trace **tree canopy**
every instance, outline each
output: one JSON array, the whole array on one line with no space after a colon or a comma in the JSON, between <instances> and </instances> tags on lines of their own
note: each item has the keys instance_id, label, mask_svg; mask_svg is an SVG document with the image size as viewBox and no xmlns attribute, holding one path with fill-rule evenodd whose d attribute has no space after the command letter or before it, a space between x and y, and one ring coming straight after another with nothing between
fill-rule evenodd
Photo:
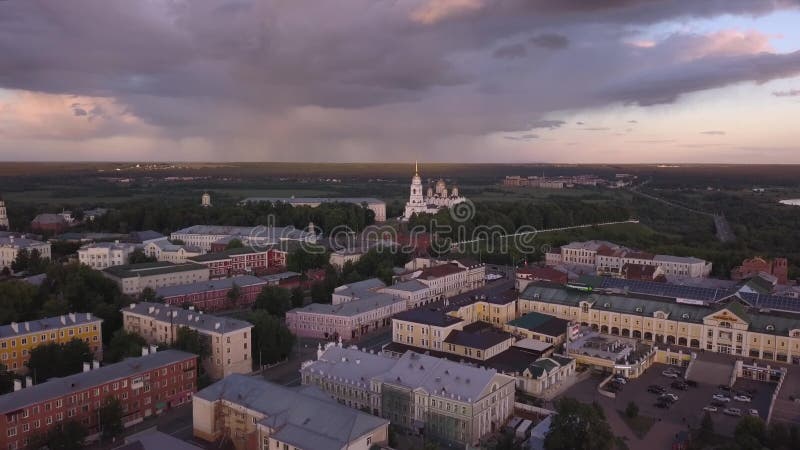
<instances>
[{"instance_id":1,"label":"tree canopy","mask_svg":"<svg viewBox=\"0 0 800 450\"><path fill-rule=\"evenodd\" d=\"M142 347L147 345L146 339L135 333L129 333L123 329L119 329L113 335L107 348L104 353L104 360L108 363L118 362L128 357L137 357L141 355Z\"/></svg>"},{"instance_id":2,"label":"tree canopy","mask_svg":"<svg viewBox=\"0 0 800 450\"><path fill-rule=\"evenodd\" d=\"M254 307L257 309L261 309L266 311L272 315L283 317L288 310L292 308L291 295L287 289L276 286L271 286L267 285L262 288L262 290L257 297Z\"/></svg>"},{"instance_id":3,"label":"tree canopy","mask_svg":"<svg viewBox=\"0 0 800 450\"><path fill-rule=\"evenodd\" d=\"M85 341L75 338L63 344L53 342L45 343L33 348L30 352L30 356L27 365L37 385L53 377L62 377L81 372L83 368L83 362L92 362L93 354Z\"/></svg>"},{"instance_id":4,"label":"tree canopy","mask_svg":"<svg viewBox=\"0 0 800 450\"><path fill-rule=\"evenodd\" d=\"M572 398L565 397L556 402L556 413L552 418L551 427L545 438L544 447L548 450L610 450L614 444L615 439L601 406L597 403L583 404Z\"/></svg>"},{"instance_id":5,"label":"tree canopy","mask_svg":"<svg viewBox=\"0 0 800 450\"><path fill-rule=\"evenodd\" d=\"M271 315L267 312L262 310L255 310L246 315L245 319L254 325L252 338L253 348L252 352L254 365L261 364L268 365L286 359L290 354L294 345L296 338L288 329L280 318Z\"/></svg>"}]
</instances>

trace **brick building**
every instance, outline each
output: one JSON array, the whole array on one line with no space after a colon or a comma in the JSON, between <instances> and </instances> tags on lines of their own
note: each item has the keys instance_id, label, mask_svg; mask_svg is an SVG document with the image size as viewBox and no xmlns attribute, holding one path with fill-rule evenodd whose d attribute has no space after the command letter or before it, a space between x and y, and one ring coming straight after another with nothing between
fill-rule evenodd
<instances>
[{"instance_id":1,"label":"brick building","mask_svg":"<svg viewBox=\"0 0 800 450\"><path fill-rule=\"evenodd\" d=\"M206 254L190 257L189 261L208 266L211 278L221 278L239 274L261 274L265 272L269 266L270 261L282 260L274 255L270 255L270 251L274 253L274 249L257 249L246 247L242 247L219 252Z\"/></svg>"},{"instance_id":2,"label":"brick building","mask_svg":"<svg viewBox=\"0 0 800 450\"><path fill-rule=\"evenodd\" d=\"M786 258L775 258L771 260L761 257L755 257L743 261L741 266L735 267L732 271L731 278L735 280L741 280L753 277L762 272L767 273L776 277L778 284L784 285L788 283L788 263Z\"/></svg>"},{"instance_id":3,"label":"brick building","mask_svg":"<svg viewBox=\"0 0 800 450\"><path fill-rule=\"evenodd\" d=\"M161 352L149 353L137 358L132 358L103 367L85 368L84 372L61 378L52 379L44 383L20 389L0 397L0 412L5 418L0 421L0 449L14 450L26 448L32 437L42 435L65 421L76 421L89 429L90 438L96 438L100 430L98 410L111 398L116 398L121 402L123 413L122 422L126 427L140 422L147 417L158 414L172 407L191 401L192 394L196 391L197 355L175 350L166 350Z\"/></svg>"},{"instance_id":4,"label":"brick building","mask_svg":"<svg viewBox=\"0 0 800 450\"><path fill-rule=\"evenodd\" d=\"M242 275L218 280L212 280L183 285L163 287L156 290L156 296L168 305L183 306L191 305L200 310L207 311L214 311L239 307L248 307L254 304L257 296L268 282L260 278L248 275ZM229 294L234 285L239 288L239 295L237 299L230 299Z\"/></svg>"}]
</instances>

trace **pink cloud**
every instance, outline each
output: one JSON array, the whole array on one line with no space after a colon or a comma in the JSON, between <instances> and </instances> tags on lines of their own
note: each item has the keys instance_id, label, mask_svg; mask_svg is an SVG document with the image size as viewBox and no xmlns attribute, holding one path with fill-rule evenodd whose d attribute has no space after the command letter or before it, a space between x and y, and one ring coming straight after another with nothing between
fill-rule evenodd
<instances>
[{"instance_id":1,"label":"pink cloud","mask_svg":"<svg viewBox=\"0 0 800 450\"><path fill-rule=\"evenodd\" d=\"M411 18L416 22L426 25L431 25L442 21L452 17L479 10L484 6L483 0L428 0L426 3L415 9L412 13Z\"/></svg>"}]
</instances>

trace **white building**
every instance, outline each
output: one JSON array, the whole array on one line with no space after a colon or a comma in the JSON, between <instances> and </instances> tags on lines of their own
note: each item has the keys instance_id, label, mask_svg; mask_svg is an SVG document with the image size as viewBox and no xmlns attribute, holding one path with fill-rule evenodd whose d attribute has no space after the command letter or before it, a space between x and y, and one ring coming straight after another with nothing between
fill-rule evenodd
<instances>
[{"instance_id":1,"label":"white building","mask_svg":"<svg viewBox=\"0 0 800 450\"><path fill-rule=\"evenodd\" d=\"M144 245L144 253L148 256L154 258L158 261L171 262L169 263L179 264L187 262L189 258L195 257L203 254L203 251L198 247L187 245L181 245L173 244L165 237L160 239L149 241Z\"/></svg>"},{"instance_id":2,"label":"white building","mask_svg":"<svg viewBox=\"0 0 800 450\"><path fill-rule=\"evenodd\" d=\"M0 200L0 228L8 229L9 227L9 222L8 218L5 204L3 200Z\"/></svg>"},{"instance_id":3,"label":"white building","mask_svg":"<svg viewBox=\"0 0 800 450\"><path fill-rule=\"evenodd\" d=\"M416 258L410 262L406 264L407 273L400 275L400 281L407 281L414 280L426 286L428 291L421 290L418 285L406 283L397 283L380 291L395 294L407 299L410 303L409 309L434 300L439 300L463 293L485 285L486 275L485 264L467 258L452 260L439 260L431 258Z\"/></svg>"},{"instance_id":4,"label":"white building","mask_svg":"<svg viewBox=\"0 0 800 450\"><path fill-rule=\"evenodd\" d=\"M17 256L21 250L26 250L30 253L36 249L42 259L51 259L51 247L50 243L35 240L17 236L13 234L8 234L0 237L0 270L7 268L11 268L12 263L16 260Z\"/></svg>"},{"instance_id":5,"label":"white building","mask_svg":"<svg viewBox=\"0 0 800 450\"><path fill-rule=\"evenodd\" d=\"M309 231L297 229L292 226L282 227L266 227L262 226L252 227L205 225L196 225L170 233L170 240L179 240L190 246L198 247L205 252L209 252L213 243L226 239L235 238L241 240L243 244L266 245L289 241L302 241L312 243L316 242L317 235ZM309 230L313 230L313 224L309 224Z\"/></svg>"},{"instance_id":6,"label":"white building","mask_svg":"<svg viewBox=\"0 0 800 450\"><path fill-rule=\"evenodd\" d=\"M201 203L202 207L210 207L212 206L210 194L208 192L204 192L201 197Z\"/></svg>"},{"instance_id":7,"label":"white building","mask_svg":"<svg viewBox=\"0 0 800 450\"><path fill-rule=\"evenodd\" d=\"M408 221L415 214L436 214L440 209L449 208L455 205L466 201L466 198L460 195L457 187L453 187L449 193L445 182L441 179L436 182L435 186L429 186L426 193L424 192L421 178L418 172L418 168L415 164L415 173L411 181L409 201L406 203L405 210L402 220Z\"/></svg>"},{"instance_id":8,"label":"white building","mask_svg":"<svg viewBox=\"0 0 800 450\"><path fill-rule=\"evenodd\" d=\"M121 243L116 241L114 242L101 242L84 245L78 251L79 262L96 270L101 270L110 267L128 264L130 255L139 247L137 244Z\"/></svg>"},{"instance_id":9,"label":"white building","mask_svg":"<svg viewBox=\"0 0 800 450\"><path fill-rule=\"evenodd\" d=\"M209 280L209 268L200 264L193 263L175 264L164 262L134 264L108 267L102 271L105 276L118 284L123 294L132 295L140 293L146 288L157 289L163 287L195 283Z\"/></svg>"}]
</instances>

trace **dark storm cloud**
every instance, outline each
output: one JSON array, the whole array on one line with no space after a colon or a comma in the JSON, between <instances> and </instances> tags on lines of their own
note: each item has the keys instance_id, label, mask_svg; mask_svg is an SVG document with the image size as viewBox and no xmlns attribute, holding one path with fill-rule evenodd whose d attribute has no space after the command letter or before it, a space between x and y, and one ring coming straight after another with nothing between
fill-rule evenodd
<instances>
[{"instance_id":1,"label":"dark storm cloud","mask_svg":"<svg viewBox=\"0 0 800 450\"><path fill-rule=\"evenodd\" d=\"M136 1L80 0L63 1L27 0L0 3L0 88L114 99L121 109L173 138L203 138L222 146L232 142L263 151L265 141L287 149L288 154L307 158L332 148L371 149L376 152L423 148L436 139L563 126L563 121L537 120L552 111L600 106L617 101L651 104L674 101L680 94L742 81L765 81L799 72L798 55L758 54L724 58L709 56L687 62L678 57L683 48L670 44L660 53L635 53L623 41L629 28L671 20L734 14L758 15L798 4L788 0L596 0L475 0L449 3L442 0L351 0L340 2L249 0L222 2L215 0ZM109 119L110 112L81 104L72 114ZM497 58L514 59L514 64L498 64Z\"/></svg>"},{"instance_id":2,"label":"dark storm cloud","mask_svg":"<svg viewBox=\"0 0 800 450\"><path fill-rule=\"evenodd\" d=\"M562 35L556 34L541 34L530 38L530 42L534 45L543 48L554 50L564 49L569 45L569 41L567 37Z\"/></svg>"}]
</instances>

